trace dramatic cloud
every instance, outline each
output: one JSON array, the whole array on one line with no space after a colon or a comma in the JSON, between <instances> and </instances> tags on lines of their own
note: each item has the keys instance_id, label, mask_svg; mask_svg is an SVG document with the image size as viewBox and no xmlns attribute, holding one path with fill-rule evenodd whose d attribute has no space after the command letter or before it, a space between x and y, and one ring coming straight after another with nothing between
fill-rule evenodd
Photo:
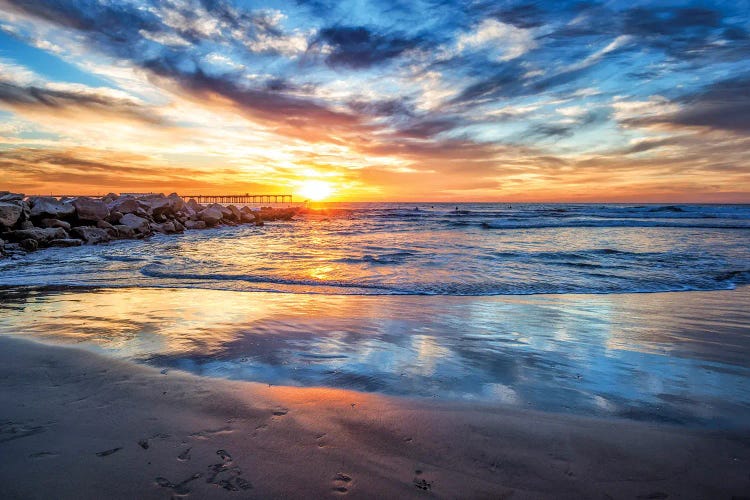
<instances>
[{"instance_id":1,"label":"dramatic cloud","mask_svg":"<svg viewBox=\"0 0 750 500\"><path fill-rule=\"evenodd\" d=\"M277 1L271 9L231 0L0 0L0 146L4 187L49 190L55 183L88 189L211 190L253 189L283 191L309 177L336 183L341 198L597 199L657 198L747 201L750 193L748 146L750 17L742 4L711 2L584 2L415 0L411 2L363 0L356 3L321 0Z\"/></svg>"}]
</instances>

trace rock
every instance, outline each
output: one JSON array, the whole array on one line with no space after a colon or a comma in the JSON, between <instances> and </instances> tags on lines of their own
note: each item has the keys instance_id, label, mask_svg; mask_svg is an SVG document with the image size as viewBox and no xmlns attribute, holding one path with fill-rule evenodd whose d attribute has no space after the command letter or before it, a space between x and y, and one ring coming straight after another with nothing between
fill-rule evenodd
<instances>
[{"instance_id":1,"label":"rock","mask_svg":"<svg viewBox=\"0 0 750 500\"><path fill-rule=\"evenodd\" d=\"M26 238L28 239L21 240L20 243L21 248L29 252L32 252L37 250L39 246L39 244L37 240L30 238Z\"/></svg>"},{"instance_id":2,"label":"rock","mask_svg":"<svg viewBox=\"0 0 750 500\"><path fill-rule=\"evenodd\" d=\"M63 228L34 228L32 229L24 229L12 231L4 233L3 237L10 241L22 242L23 240L30 239L36 240L42 247L50 241L56 239L68 239L68 234Z\"/></svg>"},{"instance_id":3,"label":"rock","mask_svg":"<svg viewBox=\"0 0 750 500\"><path fill-rule=\"evenodd\" d=\"M241 215L240 222L245 223L254 223L257 219L256 215L253 211L248 208L247 210L243 210L248 207L245 207L244 206L241 210Z\"/></svg>"},{"instance_id":4,"label":"rock","mask_svg":"<svg viewBox=\"0 0 750 500\"><path fill-rule=\"evenodd\" d=\"M124 214L118 211L110 211L110 215L108 219L108 221L112 224L119 224Z\"/></svg>"},{"instance_id":5,"label":"rock","mask_svg":"<svg viewBox=\"0 0 750 500\"><path fill-rule=\"evenodd\" d=\"M79 239L66 238L68 239L59 239L51 240L48 244L48 246L53 247L73 247L80 246L84 243Z\"/></svg>"},{"instance_id":6,"label":"rock","mask_svg":"<svg viewBox=\"0 0 750 500\"><path fill-rule=\"evenodd\" d=\"M96 227L107 230L109 229L113 229L115 227L107 221L101 220L99 222L98 220Z\"/></svg>"},{"instance_id":7,"label":"rock","mask_svg":"<svg viewBox=\"0 0 750 500\"><path fill-rule=\"evenodd\" d=\"M0 202L6 202L21 201L24 199L25 195L21 193L13 193L6 191L0 191Z\"/></svg>"},{"instance_id":8,"label":"rock","mask_svg":"<svg viewBox=\"0 0 750 500\"><path fill-rule=\"evenodd\" d=\"M223 216L222 211L212 206L205 209L198 213L199 219L209 226L213 226L217 224L221 221Z\"/></svg>"},{"instance_id":9,"label":"rock","mask_svg":"<svg viewBox=\"0 0 750 500\"><path fill-rule=\"evenodd\" d=\"M209 207L213 207L219 209L222 213L222 217L228 221L234 220L233 219L234 215L232 211L227 207L219 204L213 204Z\"/></svg>"},{"instance_id":10,"label":"rock","mask_svg":"<svg viewBox=\"0 0 750 500\"><path fill-rule=\"evenodd\" d=\"M241 212L237 207L233 205L229 205L227 208L231 213L230 221L231 220L232 220L236 222L240 222L241 220L242 213Z\"/></svg>"},{"instance_id":11,"label":"rock","mask_svg":"<svg viewBox=\"0 0 750 500\"><path fill-rule=\"evenodd\" d=\"M165 234L170 234L176 232L175 226L174 226L173 222L170 221L159 224L155 223L150 223L150 227L153 231L158 232Z\"/></svg>"},{"instance_id":12,"label":"rock","mask_svg":"<svg viewBox=\"0 0 750 500\"><path fill-rule=\"evenodd\" d=\"M64 203L52 197L36 197L29 200L31 206L30 215L32 217L40 217L58 219L67 217L73 215L76 210L72 203Z\"/></svg>"},{"instance_id":13,"label":"rock","mask_svg":"<svg viewBox=\"0 0 750 500\"><path fill-rule=\"evenodd\" d=\"M138 210L139 206L138 201L132 196L127 195L119 197L107 205L111 212L120 212L121 214L134 213Z\"/></svg>"},{"instance_id":14,"label":"rock","mask_svg":"<svg viewBox=\"0 0 750 500\"><path fill-rule=\"evenodd\" d=\"M28 220L26 220L20 223L20 229L33 229L35 228L34 224L30 221Z\"/></svg>"},{"instance_id":15,"label":"rock","mask_svg":"<svg viewBox=\"0 0 750 500\"><path fill-rule=\"evenodd\" d=\"M197 202L196 200L191 198L186 204L186 208L188 208L194 212L197 213L207 208Z\"/></svg>"},{"instance_id":16,"label":"rock","mask_svg":"<svg viewBox=\"0 0 750 500\"><path fill-rule=\"evenodd\" d=\"M175 193L172 193L167 197L170 202L171 208L173 213L176 213L182 211L186 205L184 201L180 196Z\"/></svg>"},{"instance_id":17,"label":"rock","mask_svg":"<svg viewBox=\"0 0 750 500\"><path fill-rule=\"evenodd\" d=\"M139 209L135 212L133 213L136 215L143 218L148 219L150 218L150 214L145 210L144 209L139 207Z\"/></svg>"},{"instance_id":18,"label":"rock","mask_svg":"<svg viewBox=\"0 0 750 500\"><path fill-rule=\"evenodd\" d=\"M87 197L78 197L73 202L76 211L78 219L86 221L91 221L95 222L106 218L109 214L109 209L104 202Z\"/></svg>"},{"instance_id":19,"label":"rock","mask_svg":"<svg viewBox=\"0 0 750 500\"><path fill-rule=\"evenodd\" d=\"M114 193L108 193L108 194L103 197L102 196L102 201L107 204L111 203L119 197L118 194Z\"/></svg>"},{"instance_id":20,"label":"rock","mask_svg":"<svg viewBox=\"0 0 750 500\"><path fill-rule=\"evenodd\" d=\"M14 203L4 202L0 202L0 226L5 226L3 227L9 228L16 224L21 216L23 211L22 206Z\"/></svg>"},{"instance_id":21,"label":"rock","mask_svg":"<svg viewBox=\"0 0 750 500\"><path fill-rule=\"evenodd\" d=\"M80 226L72 229L71 233L88 244L94 244L111 241L111 237L107 231L107 230L96 227L88 226Z\"/></svg>"},{"instance_id":22,"label":"rock","mask_svg":"<svg viewBox=\"0 0 750 500\"><path fill-rule=\"evenodd\" d=\"M125 225L135 230L136 231L144 233L149 231L149 222L146 218L140 217L134 214L125 214L120 221L121 225Z\"/></svg>"},{"instance_id":23,"label":"rock","mask_svg":"<svg viewBox=\"0 0 750 500\"><path fill-rule=\"evenodd\" d=\"M206 222L202 220L195 221L191 220L187 220L184 225L186 229L190 230L197 229L205 229L207 226Z\"/></svg>"},{"instance_id":24,"label":"rock","mask_svg":"<svg viewBox=\"0 0 750 500\"><path fill-rule=\"evenodd\" d=\"M135 229L129 226L125 225L115 225L114 227L117 232L117 236L121 238L133 238L136 236Z\"/></svg>"},{"instance_id":25,"label":"rock","mask_svg":"<svg viewBox=\"0 0 750 500\"><path fill-rule=\"evenodd\" d=\"M58 227L68 231L71 229L71 225L68 222L55 219L45 218L40 221L40 224L44 227L49 228L53 228Z\"/></svg>"},{"instance_id":26,"label":"rock","mask_svg":"<svg viewBox=\"0 0 750 500\"><path fill-rule=\"evenodd\" d=\"M162 194L158 195L150 195L138 199L138 201L151 214L156 217L165 215L169 213L173 214L172 205L172 201Z\"/></svg>"}]
</instances>

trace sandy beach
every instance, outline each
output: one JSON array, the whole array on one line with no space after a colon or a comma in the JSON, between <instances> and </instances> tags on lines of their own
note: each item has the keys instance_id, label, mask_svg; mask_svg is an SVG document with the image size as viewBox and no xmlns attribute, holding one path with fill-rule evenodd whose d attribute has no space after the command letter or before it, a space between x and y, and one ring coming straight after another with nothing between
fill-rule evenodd
<instances>
[{"instance_id":1,"label":"sandy beach","mask_svg":"<svg viewBox=\"0 0 750 500\"><path fill-rule=\"evenodd\" d=\"M166 371L118 361L76 348L43 345L26 340L0 337L0 495L4 498L234 498L328 497L346 495L356 498L660 498L739 498L750 489L750 443L747 432L696 431L673 426L557 415L469 403L419 401L333 389L275 387L256 383L206 379L174 370Z\"/></svg>"}]
</instances>

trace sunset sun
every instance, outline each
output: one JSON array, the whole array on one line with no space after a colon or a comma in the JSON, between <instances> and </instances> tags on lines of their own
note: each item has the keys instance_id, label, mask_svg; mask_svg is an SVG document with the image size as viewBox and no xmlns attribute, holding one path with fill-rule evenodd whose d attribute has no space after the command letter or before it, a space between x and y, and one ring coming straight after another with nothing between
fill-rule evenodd
<instances>
[{"instance_id":1,"label":"sunset sun","mask_svg":"<svg viewBox=\"0 0 750 500\"><path fill-rule=\"evenodd\" d=\"M307 199L314 201L321 201L327 198L331 195L333 190L331 184L325 181L313 180L308 180L303 182L298 190L298 193Z\"/></svg>"}]
</instances>

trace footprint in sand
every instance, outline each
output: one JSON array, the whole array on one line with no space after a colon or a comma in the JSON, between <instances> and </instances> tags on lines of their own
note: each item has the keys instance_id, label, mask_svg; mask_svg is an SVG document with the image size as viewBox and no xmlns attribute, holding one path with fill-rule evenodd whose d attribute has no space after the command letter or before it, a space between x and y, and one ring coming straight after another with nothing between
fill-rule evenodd
<instances>
[{"instance_id":1,"label":"footprint in sand","mask_svg":"<svg viewBox=\"0 0 750 500\"><path fill-rule=\"evenodd\" d=\"M44 452L33 453L29 455L29 458L37 459L52 458L59 456L59 454L58 453L50 452L42 451Z\"/></svg>"},{"instance_id":2,"label":"footprint in sand","mask_svg":"<svg viewBox=\"0 0 750 500\"><path fill-rule=\"evenodd\" d=\"M254 488L251 482L241 477L242 472L240 468L233 464L233 460L231 456L226 450L221 449L216 452L224 462L207 466L210 472L205 482L216 485L228 491L233 491L248 490Z\"/></svg>"},{"instance_id":3,"label":"footprint in sand","mask_svg":"<svg viewBox=\"0 0 750 500\"><path fill-rule=\"evenodd\" d=\"M155 478L155 482L160 486L165 488L169 488L173 490L175 494L180 495L187 495L191 490L187 488L187 484L192 481L201 477L202 477L202 473L196 473L179 483L176 484L163 477L159 477Z\"/></svg>"},{"instance_id":4,"label":"footprint in sand","mask_svg":"<svg viewBox=\"0 0 750 500\"><path fill-rule=\"evenodd\" d=\"M276 416L283 416L287 414L289 410L285 409L278 409L274 411L273 410L273 415Z\"/></svg>"},{"instance_id":5,"label":"footprint in sand","mask_svg":"<svg viewBox=\"0 0 750 500\"><path fill-rule=\"evenodd\" d=\"M352 476L342 472L336 474L333 480L333 488L334 492L345 494L348 493L349 487L352 480Z\"/></svg>"},{"instance_id":6,"label":"footprint in sand","mask_svg":"<svg viewBox=\"0 0 750 500\"><path fill-rule=\"evenodd\" d=\"M165 434L164 434L159 433L155 434L149 438L145 438L138 441L138 445L142 448L147 450L150 446L150 441L156 439L165 439L170 437L169 435Z\"/></svg>"},{"instance_id":7,"label":"footprint in sand","mask_svg":"<svg viewBox=\"0 0 750 500\"><path fill-rule=\"evenodd\" d=\"M183 461L189 461L190 459L190 453L192 448L191 447L182 451L178 456L178 460Z\"/></svg>"},{"instance_id":8,"label":"footprint in sand","mask_svg":"<svg viewBox=\"0 0 750 500\"><path fill-rule=\"evenodd\" d=\"M420 477L423 473L423 471L418 469L414 471L415 475L413 482L416 488L425 491L430 491L432 487L432 482Z\"/></svg>"},{"instance_id":9,"label":"footprint in sand","mask_svg":"<svg viewBox=\"0 0 750 500\"><path fill-rule=\"evenodd\" d=\"M122 447L119 447L115 448L99 452L96 453L96 456L101 457L103 457L111 455L123 449Z\"/></svg>"},{"instance_id":10,"label":"footprint in sand","mask_svg":"<svg viewBox=\"0 0 750 500\"><path fill-rule=\"evenodd\" d=\"M43 432L46 430L44 426L34 426L16 422L6 421L4 422L0 422L0 443L30 436Z\"/></svg>"}]
</instances>

